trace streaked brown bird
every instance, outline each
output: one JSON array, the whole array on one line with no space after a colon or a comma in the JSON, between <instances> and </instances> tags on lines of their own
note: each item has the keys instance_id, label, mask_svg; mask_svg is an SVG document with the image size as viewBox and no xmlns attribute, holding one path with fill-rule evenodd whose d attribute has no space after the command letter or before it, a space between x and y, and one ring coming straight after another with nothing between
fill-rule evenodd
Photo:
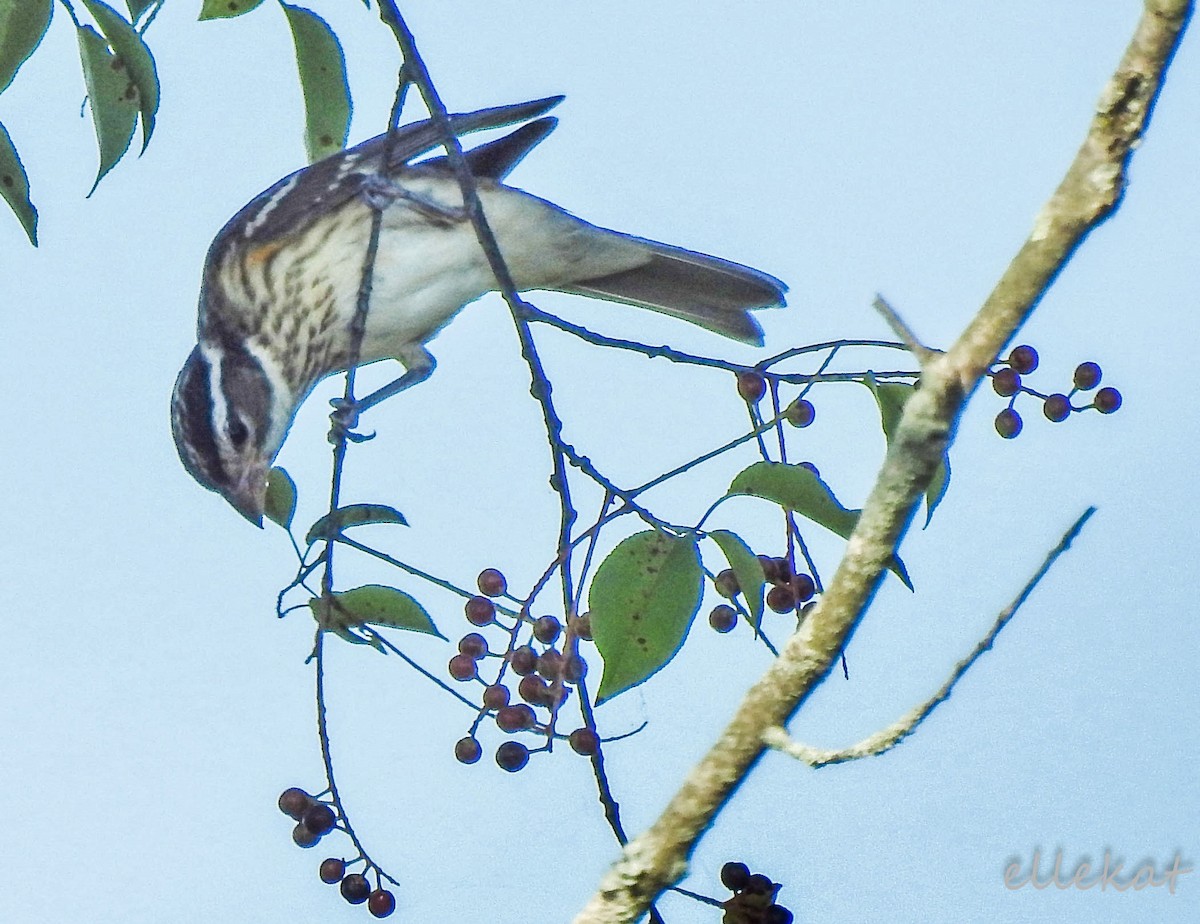
<instances>
[{"instance_id":1,"label":"streaked brown bird","mask_svg":"<svg viewBox=\"0 0 1200 924\"><path fill-rule=\"evenodd\" d=\"M398 359L406 370L396 381L357 403L358 411L429 377L436 363L425 345L465 306L498 286L463 206L460 187L444 156L412 162L441 143L437 129L427 120L366 141L289 175L256 197L222 228L208 250L199 301L198 340L176 380L171 409L173 434L183 465L200 484L220 494L249 521L261 526L268 473L300 405L320 379L348 368L352 345L351 333L374 207L383 206L381 233L360 363ZM537 118L562 100L562 96L451 116L456 135L533 120L502 138L466 152L485 214L517 289L575 293L652 309L693 323L736 340L761 345L763 332L748 311L784 305L785 284L769 275L729 261L594 226L547 201L505 184L504 177L557 125L554 118Z\"/></svg>"}]
</instances>

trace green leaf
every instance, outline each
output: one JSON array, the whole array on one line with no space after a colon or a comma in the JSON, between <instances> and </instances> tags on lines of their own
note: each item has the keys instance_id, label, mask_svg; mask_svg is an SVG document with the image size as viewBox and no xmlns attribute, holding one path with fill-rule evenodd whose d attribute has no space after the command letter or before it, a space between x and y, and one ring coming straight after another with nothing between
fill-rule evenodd
<instances>
[{"instance_id":1,"label":"green leaf","mask_svg":"<svg viewBox=\"0 0 1200 924\"><path fill-rule=\"evenodd\" d=\"M240 16L260 6L263 0L204 0L199 18L200 21Z\"/></svg>"},{"instance_id":2,"label":"green leaf","mask_svg":"<svg viewBox=\"0 0 1200 924\"><path fill-rule=\"evenodd\" d=\"M880 411L882 428L889 447L899 422L905 404L914 391L914 386L902 383L879 383L869 371L863 383L872 391ZM934 511L944 496L948 488L950 477L949 453L947 449L925 493L926 509L925 528L929 525Z\"/></svg>"},{"instance_id":3,"label":"green leaf","mask_svg":"<svg viewBox=\"0 0 1200 924\"><path fill-rule=\"evenodd\" d=\"M736 475L727 493L756 496L776 503L795 512L833 532L844 539L848 539L857 523L861 510L847 509L836 499L831 490L810 468L802 465L771 462L756 462ZM905 567L898 556L893 555L888 566L910 590L913 588Z\"/></svg>"},{"instance_id":4,"label":"green leaf","mask_svg":"<svg viewBox=\"0 0 1200 924\"><path fill-rule=\"evenodd\" d=\"M21 161L5 127L0 122L0 193L8 203L24 228L31 243L37 247L37 212L30 199L28 179Z\"/></svg>"},{"instance_id":5,"label":"green leaf","mask_svg":"<svg viewBox=\"0 0 1200 924\"><path fill-rule=\"evenodd\" d=\"M401 513L390 506L366 504L355 504L340 508L320 518L309 530L306 536L306 544L333 537L342 530L354 526L372 524L390 524L409 525Z\"/></svg>"},{"instance_id":6,"label":"green leaf","mask_svg":"<svg viewBox=\"0 0 1200 924\"><path fill-rule=\"evenodd\" d=\"M308 605L321 628L332 631L349 641L370 644L370 642L350 630L366 625L386 627L418 632L443 638L426 610L410 595L395 588L381 585L366 585L341 592L336 592L325 598L312 598Z\"/></svg>"},{"instance_id":7,"label":"green leaf","mask_svg":"<svg viewBox=\"0 0 1200 924\"><path fill-rule=\"evenodd\" d=\"M672 537L653 530L627 537L608 555L595 574L589 592L592 633L605 665L596 700L597 705L646 680L671 660L682 645L701 601L703 577L697 543L693 539Z\"/></svg>"},{"instance_id":8,"label":"green leaf","mask_svg":"<svg viewBox=\"0 0 1200 924\"><path fill-rule=\"evenodd\" d=\"M265 516L285 529L290 528L294 517L297 501L297 491L293 479L282 467L273 467L269 473L265 501Z\"/></svg>"},{"instance_id":9,"label":"green leaf","mask_svg":"<svg viewBox=\"0 0 1200 924\"><path fill-rule=\"evenodd\" d=\"M351 102L342 49L336 36L324 20L305 8L282 3L293 34L300 80L306 111L305 141L309 161L314 162L341 150L345 146L351 115Z\"/></svg>"},{"instance_id":10,"label":"green leaf","mask_svg":"<svg viewBox=\"0 0 1200 924\"><path fill-rule=\"evenodd\" d=\"M763 611L765 579L762 566L757 557L740 537L730 531L718 530L708 534L719 546L735 575L742 595L750 612L752 627L758 632Z\"/></svg>"},{"instance_id":11,"label":"green leaf","mask_svg":"<svg viewBox=\"0 0 1200 924\"><path fill-rule=\"evenodd\" d=\"M90 26L83 26L78 31L82 65L98 143L100 162L97 176L89 195L94 192L100 181L127 151L135 129L138 111L136 90L116 57L109 50L106 40Z\"/></svg>"},{"instance_id":12,"label":"green leaf","mask_svg":"<svg viewBox=\"0 0 1200 924\"><path fill-rule=\"evenodd\" d=\"M83 0L84 5L96 20L113 51L123 64L129 80L137 91L136 101L142 120L143 152L153 131L159 103L159 84L154 59L140 34L115 10L99 0Z\"/></svg>"},{"instance_id":13,"label":"green leaf","mask_svg":"<svg viewBox=\"0 0 1200 924\"><path fill-rule=\"evenodd\" d=\"M4 91L10 84L21 66L39 45L52 18L52 0L0 0L0 92Z\"/></svg>"},{"instance_id":14,"label":"green leaf","mask_svg":"<svg viewBox=\"0 0 1200 924\"><path fill-rule=\"evenodd\" d=\"M126 5L130 12L131 21L136 22L146 10L150 8L155 2L155 0L126 0Z\"/></svg>"}]
</instances>

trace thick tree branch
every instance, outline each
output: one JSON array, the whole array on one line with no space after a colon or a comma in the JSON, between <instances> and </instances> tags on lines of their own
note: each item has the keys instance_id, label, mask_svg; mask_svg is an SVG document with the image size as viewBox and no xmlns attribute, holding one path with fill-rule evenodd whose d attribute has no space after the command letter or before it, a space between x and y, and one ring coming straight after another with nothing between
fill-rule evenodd
<instances>
[{"instance_id":1,"label":"thick tree branch","mask_svg":"<svg viewBox=\"0 0 1200 924\"><path fill-rule=\"evenodd\" d=\"M722 806L764 751L764 731L784 724L827 673L858 622L950 439L965 402L1003 347L1021 326L1084 237L1115 208L1123 192L1127 162L1144 131L1168 64L1193 8L1190 0L1148 0L1129 47L1103 93L1089 132L1066 176L1036 220L1032 232L977 315L948 352L928 359L919 388L908 402L881 471L837 571L818 606L747 695L717 742L689 775L657 821L628 844L574 924L616 924L636 921L660 892L684 876L689 855Z\"/></svg>"}]
</instances>

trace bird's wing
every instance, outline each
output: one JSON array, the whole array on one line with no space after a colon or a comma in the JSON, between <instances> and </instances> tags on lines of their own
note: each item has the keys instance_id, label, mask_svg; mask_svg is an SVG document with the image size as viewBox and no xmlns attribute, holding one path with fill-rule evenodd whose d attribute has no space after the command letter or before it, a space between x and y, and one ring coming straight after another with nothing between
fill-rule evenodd
<instances>
[{"instance_id":1,"label":"bird's wing","mask_svg":"<svg viewBox=\"0 0 1200 924\"><path fill-rule=\"evenodd\" d=\"M330 213L360 193L363 175L379 174L382 159L387 152L390 174L405 169L411 160L442 144L440 130L429 119L400 127L389 140L385 133L301 169L275 183L235 214L218 234L209 250L209 265L217 263L232 240L240 240L243 246L264 246L303 230L316 218ZM544 119L522 127L505 138L467 152L469 163L482 176L502 177L554 128L555 119ZM541 115L562 100L561 95L523 103L450 115L450 127L456 135L505 126ZM426 163L437 166L440 157Z\"/></svg>"}]
</instances>

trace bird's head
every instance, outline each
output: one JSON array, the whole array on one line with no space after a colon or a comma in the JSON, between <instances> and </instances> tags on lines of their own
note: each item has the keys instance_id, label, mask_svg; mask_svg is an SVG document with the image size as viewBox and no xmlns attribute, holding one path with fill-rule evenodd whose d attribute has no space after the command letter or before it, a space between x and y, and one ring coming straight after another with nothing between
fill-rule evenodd
<instances>
[{"instance_id":1,"label":"bird's head","mask_svg":"<svg viewBox=\"0 0 1200 924\"><path fill-rule=\"evenodd\" d=\"M268 473L286 434L294 407L264 368L262 361L242 346L231 347L202 342L191 352L177 379L173 394L171 415L174 440L185 468L201 485L222 495L235 509L255 525L262 526Z\"/></svg>"}]
</instances>

